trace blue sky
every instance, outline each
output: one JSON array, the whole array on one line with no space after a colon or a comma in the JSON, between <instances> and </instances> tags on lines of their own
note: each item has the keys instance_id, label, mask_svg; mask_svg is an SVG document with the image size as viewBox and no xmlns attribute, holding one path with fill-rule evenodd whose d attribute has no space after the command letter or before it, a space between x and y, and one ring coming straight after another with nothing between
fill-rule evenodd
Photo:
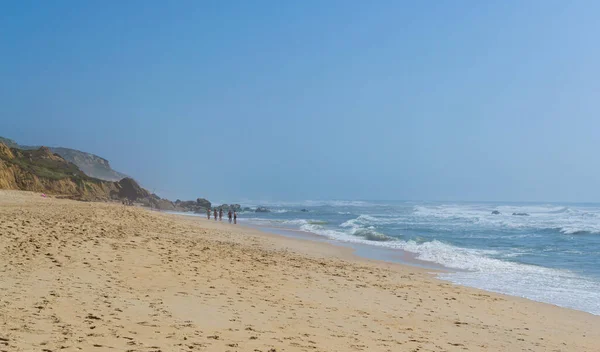
<instances>
[{"instance_id":1,"label":"blue sky","mask_svg":"<svg viewBox=\"0 0 600 352\"><path fill-rule=\"evenodd\" d=\"M600 114L600 50L597 45L599 2L593 1L458 1L171 1L25 1L0 4L0 134L22 143L69 147L94 153L109 159L113 168L131 175L164 197L190 199L200 196L221 200L256 199L288 200L313 199L504 200L559 201L596 201L600 199Z\"/></svg>"}]
</instances>

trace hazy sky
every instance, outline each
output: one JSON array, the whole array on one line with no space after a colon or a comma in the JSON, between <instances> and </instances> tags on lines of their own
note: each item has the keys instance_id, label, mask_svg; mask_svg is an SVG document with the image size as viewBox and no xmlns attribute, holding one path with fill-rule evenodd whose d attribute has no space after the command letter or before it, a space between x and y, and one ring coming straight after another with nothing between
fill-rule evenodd
<instances>
[{"instance_id":1,"label":"hazy sky","mask_svg":"<svg viewBox=\"0 0 600 352\"><path fill-rule=\"evenodd\" d=\"M215 200L265 199L331 199L600 201L600 49L598 45L600 1L456 1L317 1L7 1L0 3L0 134L24 144L63 146L91 152L109 159L114 169L127 173L164 197L190 199L202 196Z\"/></svg>"}]
</instances>

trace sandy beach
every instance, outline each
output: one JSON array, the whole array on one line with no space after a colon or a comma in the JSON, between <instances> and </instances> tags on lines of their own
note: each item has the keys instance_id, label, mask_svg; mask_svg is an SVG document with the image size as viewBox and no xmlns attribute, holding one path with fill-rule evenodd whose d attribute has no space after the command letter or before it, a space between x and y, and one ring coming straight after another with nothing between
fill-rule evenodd
<instances>
[{"instance_id":1,"label":"sandy beach","mask_svg":"<svg viewBox=\"0 0 600 352\"><path fill-rule=\"evenodd\" d=\"M439 280L423 269L357 258L349 248L267 234L256 230L198 218L165 214L145 209L106 203L88 203L42 197L38 194L18 191L0 191L0 351L287 351L600 351L600 316L521 299L453 285Z\"/></svg>"}]
</instances>

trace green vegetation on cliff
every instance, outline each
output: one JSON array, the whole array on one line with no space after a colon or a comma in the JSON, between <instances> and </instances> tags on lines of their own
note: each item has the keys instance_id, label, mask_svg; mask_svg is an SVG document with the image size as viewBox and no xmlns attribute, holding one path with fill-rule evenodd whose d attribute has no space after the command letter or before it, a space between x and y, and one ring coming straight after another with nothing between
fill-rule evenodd
<instances>
[{"instance_id":1,"label":"green vegetation on cliff","mask_svg":"<svg viewBox=\"0 0 600 352\"><path fill-rule=\"evenodd\" d=\"M49 147L48 149L53 153L57 154L67 161L76 165L82 172L91 177L107 181L118 181L128 176L112 169L108 161L108 160L93 154L73 149L60 147ZM4 137L0 137L0 142L11 148L15 148L23 150L38 150L40 146L34 146L20 145L13 140Z\"/></svg>"},{"instance_id":2,"label":"green vegetation on cliff","mask_svg":"<svg viewBox=\"0 0 600 352\"><path fill-rule=\"evenodd\" d=\"M157 209L165 210L202 213L211 208L211 203L207 199L199 198L195 201L178 201L174 203L149 192L131 178L127 177L109 181L93 177L77 164L64 157L64 153L81 162L81 158L88 161L83 164L95 166L104 165L114 172L108 165L108 161L91 154L70 149L41 147L37 148L20 146L14 141L0 137L0 189L7 189L40 192L68 197L73 199L91 201L125 200ZM63 151L63 156L53 151L58 149Z\"/></svg>"}]
</instances>

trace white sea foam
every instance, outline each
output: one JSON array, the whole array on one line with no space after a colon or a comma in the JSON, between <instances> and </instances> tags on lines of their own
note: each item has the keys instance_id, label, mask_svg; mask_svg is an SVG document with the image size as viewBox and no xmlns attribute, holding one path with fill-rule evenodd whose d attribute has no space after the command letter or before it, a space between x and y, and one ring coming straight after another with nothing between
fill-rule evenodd
<instances>
[{"instance_id":1,"label":"white sea foam","mask_svg":"<svg viewBox=\"0 0 600 352\"><path fill-rule=\"evenodd\" d=\"M560 270L496 259L490 256L499 255L498 251L462 248L450 245L436 240L420 243L413 241L392 240L387 236L386 240L374 241L366 237L360 237L355 234L325 228L318 225L304 224L301 228L306 231L318 234L334 240L347 242L373 245L404 250L416 254L418 259L436 263L451 268L460 270L457 272L441 274L440 277L455 283L479 288L501 293L518 296L570 308L577 309L600 315L600 283L580 276L566 270ZM527 253L521 252L513 252L513 257Z\"/></svg>"},{"instance_id":2,"label":"white sea foam","mask_svg":"<svg viewBox=\"0 0 600 352\"><path fill-rule=\"evenodd\" d=\"M461 205L414 206L413 213L417 218L450 221L447 225L458 227L470 226L470 224L477 224L490 229L517 229L540 230L554 230L567 235L600 234L600 209L596 208L580 209L562 206L537 206L532 205L522 206L509 206ZM528 216L517 216L513 213L526 214ZM492 211L499 211L501 214L492 214Z\"/></svg>"},{"instance_id":3,"label":"white sea foam","mask_svg":"<svg viewBox=\"0 0 600 352\"><path fill-rule=\"evenodd\" d=\"M365 201L347 200L315 200L293 201L276 201L268 200L258 201L254 201L246 200L248 201L238 202L244 207L250 207L254 208L258 206L275 207L319 207L323 206L340 207L369 207L377 204Z\"/></svg>"},{"instance_id":4,"label":"white sea foam","mask_svg":"<svg viewBox=\"0 0 600 352\"><path fill-rule=\"evenodd\" d=\"M589 312L600 315L600 284L597 279L584 277L571 271L549 268L555 265L563 265L562 260L573 260L588 256L593 262L596 249L587 250L576 244L589 240L580 236L600 234L600 207L571 205L567 206L545 205L444 204L426 204L416 205L412 203L400 206L380 206L365 208L315 210L301 216L306 219L276 220L279 214L273 214L274 219L251 219L269 226L292 226L334 240L397 249L414 253L417 259L439 264L457 271L441 274L441 278L460 284L531 299ZM332 225L309 219L314 216L328 220L331 214ZM531 262L540 263L549 267L524 264ZM513 216L512 213L526 213L530 216ZM575 266L567 264L566 267L578 272ZM448 242L465 244L465 246L452 245ZM285 217L299 215L294 211ZM361 214L348 220L348 215ZM347 220L340 224L336 221L341 218ZM489 249L464 248L470 246ZM502 214L491 214L495 209ZM284 209L295 209L290 206Z\"/></svg>"}]
</instances>

